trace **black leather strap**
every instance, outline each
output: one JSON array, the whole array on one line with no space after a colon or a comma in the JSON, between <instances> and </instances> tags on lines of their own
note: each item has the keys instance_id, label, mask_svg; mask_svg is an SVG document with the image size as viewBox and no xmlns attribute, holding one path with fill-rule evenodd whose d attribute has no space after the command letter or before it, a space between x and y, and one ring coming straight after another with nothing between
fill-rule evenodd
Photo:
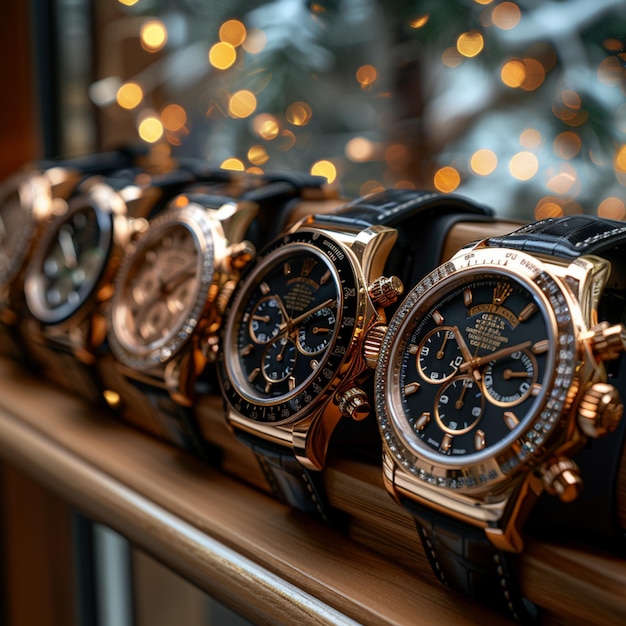
<instances>
[{"instance_id":1,"label":"black leather strap","mask_svg":"<svg viewBox=\"0 0 626 626\"><path fill-rule=\"evenodd\" d=\"M408 290L430 271L440 264L446 237L453 225L460 221L491 220L492 210L461 196L429 191L420 191L396 189L389 189L354 201L331 214L316 216L316 222L340 225L351 230L367 228L376 224L398 228L398 238L385 266L386 274L399 276Z\"/></svg>"},{"instance_id":2,"label":"black leather strap","mask_svg":"<svg viewBox=\"0 0 626 626\"><path fill-rule=\"evenodd\" d=\"M307 469L285 447L260 438L243 431L236 431L237 437L254 451L266 479L275 497L280 501L296 509L306 513L340 530L345 528L347 517L343 512L330 506L327 500L321 473Z\"/></svg>"},{"instance_id":3,"label":"black leather strap","mask_svg":"<svg viewBox=\"0 0 626 626\"><path fill-rule=\"evenodd\" d=\"M515 560L511 554L497 550L487 538L482 530L440 514L411 500L404 500L403 504L415 518L426 555L434 572L442 583L489 606L521 623L532 623L537 620L538 614L534 605L523 598L519 592L519 579Z\"/></svg>"},{"instance_id":4,"label":"black leather strap","mask_svg":"<svg viewBox=\"0 0 626 626\"><path fill-rule=\"evenodd\" d=\"M35 165L39 170L45 170L54 167L60 167L68 169L76 170L85 175L96 174L103 174L112 173L122 169L138 165L140 159L146 156L146 149L139 146L127 146L112 151L92 153L70 158L63 158L45 159L37 161Z\"/></svg>"}]
</instances>

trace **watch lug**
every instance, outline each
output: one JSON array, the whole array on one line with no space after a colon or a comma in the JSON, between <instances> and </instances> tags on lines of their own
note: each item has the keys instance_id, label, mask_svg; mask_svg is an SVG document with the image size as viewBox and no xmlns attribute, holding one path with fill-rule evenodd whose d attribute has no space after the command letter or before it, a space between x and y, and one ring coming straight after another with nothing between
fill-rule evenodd
<instances>
[{"instance_id":1,"label":"watch lug","mask_svg":"<svg viewBox=\"0 0 626 626\"><path fill-rule=\"evenodd\" d=\"M321 470L325 465L329 442L333 432L342 415L337 405L331 402L323 409L316 412L294 425L292 433L292 444L294 453L299 462L310 470Z\"/></svg>"},{"instance_id":2,"label":"watch lug","mask_svg":"<svg viewBox=\"0 0 626 626\"><path fill-rule=\"evenodd\" d=\"M166 388L172 399L179 404L189 407L193 403L188 385L191 378L191 370L192 360L188 354L184 353L171 360L165 365L164 374L164 380Z\"/></svg>"},{"instance_id":3,"label":"watch lug","mask_svg":"<svg viewBox=\"0 0 626 626\"><path fill-rule=\"evenodd\" d=\"M215 215L216 219L222 222L225 237L228 241L235 242L240 242L244 239L251 224L258 214L258 204L250 202L245 202L235 203L234 202L225 204L217 210Z\"/></svg>"},{"instance_id":4,"label":"watch lug","mask_svg":"<svg viewBox=\"0 0 626 626\"><path fill-rule=\"evenodd\" d=\"M351 247L352 251L356 256L361 266L366 284L368 285L383 274L385 265L388 257L397 239L397 230L382 226L373 226L358 233Z\"/></svg>"}]
</instances>

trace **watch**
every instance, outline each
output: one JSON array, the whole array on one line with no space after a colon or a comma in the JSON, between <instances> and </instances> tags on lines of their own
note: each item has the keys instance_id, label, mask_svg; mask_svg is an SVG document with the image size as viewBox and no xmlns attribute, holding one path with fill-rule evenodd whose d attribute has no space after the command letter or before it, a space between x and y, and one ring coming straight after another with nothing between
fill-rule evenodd
<instances>
[{"instance_id":1,"label":"watch","mask_svg":"<svg viewBox=\"0 0 626 626\"><path fill-rule=\"evenodd\" d=\"M425 552L437 576L442 582L524 622L534 617L536 609L521 596L514 557L523 547L522 525L543 491L570 502L579 495L583 478L573 457L590 441L617 429L623 409L613 373L618 372L626 340L624 320L626 224L579 215L536 222L505 236L491 238L465 248L429 274L412 289L394 315L380 344L375 379L376 409L383 445L383 478L388 491L415 516Z\"/></svg>"},{"instance_id":2,"label":"watch","mask_svg":"<svg viewBox=\"0 0 626 626\"><path fill-rule=\"evenodd\" d=\"M425 192L389 190L357 200L331 213L305 217L264 248L245 275L231 301L223 334L219 378L227 405L227 419L238 438L251 447L256 454L269 486L279 500L339 527L345 522L341 513L330 507L324 493L321 474L333 432L343 416L359 421L369 416L370 400L360 383L371 370L363 351L385 322L385 311L403 291L403 281L408 282L438 262L444 236L436 226L446 229L453 220L488 217L489 211L461 197ZM415 248L420 239L424 247Z\"/></svg>"},{"instance_id":3,"label":"watch","mask_svg":"<svg viewBox=\"0 0 626 626\"><path fill-rule=\"evenodd\" d=\"M163 202L182 188L200 179L221 181L225 178L220 170L192 169L185 167L164 174L150 175L146 172L133 170L114 176L91 176L79 185L72 196L61 204L64 209L50 221L32 253L24 274L24 292L26 312L22 326L25 330L23 342L30 356L43 374L61 386L94 402L100 402L102 397L94 365L106 339L106 324L104 306L113 294L113 278L126 248L134 237L147 227L147 216L158 211Z\"/></svg>"},{"instance_id":4,"label":"watch","mask_svg":"<svg viewBox=\"0 0 626 626\"><path fill-rule=\"evenodd\" d=\"M109 344L115 359L112 367L104 360L100 369L109 403L129 422L158 437L195 452L210 462L219 463L219 452L201 437L192 411L197 394L215 392L210 365L216 358L219 331L227 302L234 289L242 269L254 256L258 240L263 237L265 223L276 222L290 203L308 189L319 188L322 179L310 177L296 182L289 177L277 175L270 177L251 176L238 179L238 191L231 189L232 195L222 195L219 188L211 193L185 193L174 198L165 211L151 220L148 229L127 252L117 277L115 291L109 310Z\"/></svg>"},{"instance_id":5,"label":"watch","mask_svg":"<svg viewBox=\"0 0 626 626\"><path fill-rule=\"evenodd\" d=\"M24 307L23 287L24 269L47 223L66 208L65 201L73 192L81 180L86 176L98 173L106 174L134 166L140 161L141 152L129 148L111 152L98 153L70 159L60 159L36 162L26 165L0 185L0 353L31 365L21 340L20 324Z\"/></svg>"}]
</instances>

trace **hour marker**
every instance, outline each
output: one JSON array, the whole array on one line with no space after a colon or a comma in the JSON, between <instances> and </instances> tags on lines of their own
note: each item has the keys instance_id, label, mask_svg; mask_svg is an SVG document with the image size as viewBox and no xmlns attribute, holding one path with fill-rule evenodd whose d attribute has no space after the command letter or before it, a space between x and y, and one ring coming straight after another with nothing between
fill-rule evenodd
<instances>
[{"instance_id":1,"label":"hour marker","mask_svg":"<svg viewBox=\"0 0 626 626\"><path fill-rule=\"evenodd\" d=\"M319 363L317 360L313 359L310 362L310 366L312 370L316 370L318 368L319 364Z\"/></svg>"},{"instance_id":2,"label":"hour marker","mask_svg":"<svg viewBox=\"0 0 626 626\"><path fill-rule=\"evenodd\" d=\"M240 355L243 356L247 356L251 353L254 348L254 344L248 344L240 350Z\"/></svg>"},{"instance_id":3,"label":"hour marker","mask_svg":"<svg viewBox=\"0 0 626 626\"><path fill-rule=\"evenodd\" d=\"M525 306L519 314L518 317L519 321L525 321L528 319L538 311L538 308L536 304L531 302Z\"/></svg>"},{"instance_id":4,"label":"hour marker","mask_svg":"<svg viewBox=\"0 0 626 626\"><path fill-rule=\"evenodd\" d=\"M511 411L505 411L503 415L504 421L508 428L512 431L519 423L517 416Z\"/></svg>"},{"instance_id":5,"label":"hour marker","mask_svg":"<svg viewBox=\"0 0 626 626\"><path fill-rule=\"evenodd\" d=\"M474 445L476 450L479 451L484 449L486 445L485 434L482 430L478 429L475 434L474 439Z\"/></svg>"},{"instance_id":6,"label":"hour marker","mask_svg":"<svg viewBox=\"0 0 626 626\"><path fill-rule=\"evenodd\" d=\"M500 283L494 288L493 295L493 303L497 305L501 305L511 294L513 290L512 286L507 283Z\"/></svg>"},{"instance_id":7,"label":"hour marker","mask_svg":"<svg viewBox=\"0 0 626 626\"><path fill-rule=\"evenodd\" d=\"M403 392L404 390L404 395L407 396L416 393L420 388L420 384L417 382L411 382L404 387Z\"/></svg>"},{"instance_id":8,"label":"hour marker","mask_svg":"<svg viewBox=\"0 0 626 626\"><path fill-rule=\"evenodd\" d=\"M301 276L305 277L309 275L312 271L317 263L317 260L310 258L306 258L303 263L301 274Z\"/></svg>"},{"instance_id":9,"label":"hour marker","mask_svg":"<svg viewBox=\"0 0 626 626\"><path fill-rule=\"evenodd\" d=\"M467 308L468 307L472 304L473 298L473 294L471 290L472 289L466 288L463 292L463 298L464 304Z\"/></svg>"},{"instance_id":10,"label":"hour marker","mask_svg":"<svg viewBox=\"0 0 626 626\"><path fill-rule=\"evenodd\" d=\"M433 321L438 325L442 325L444 321L444 318L439 311L435 310L432 315Z\"/></svg>"},{"instance_id":11,"label":"hour marker","mask_svg":"<svg viewBox=\"0 0 626 626\"><path fill-rule=\"evenodd\" d=\"M410 344L408 348L409 353L413 355L417 354L419 349L417 344Z\"/></svg>"},{"instance_id":12,"label":"hour marker","mask_svg":"<svg viewBox=\"0 0 626 626\"><path fill-rule=\"evenodd\" d=\"M549 340L546 339L538 342L533 345L531 349L534 354L541 354L547 352L549 348Z\"/></svg>"},{"instance_id":13,"label":"hour marker","mask_svg":"<svg viewBox=\"0 0 626 626\"><path fill-rule=\"evenodd\" d=\"M290 264L288 263L290 262L285 262L283 268L284 274L285 276L289 276L292 272L292 269Z\"/></svg>"},{"instance_id":14,"label":"hour marker","mask_svg":"<svg viewBox=\"0 0 626 626\"><path fill-rule=\"evenodd\" d=\"M266 295L270 292L270 288L268 284L266 282L262 282L259 286L260 291L265 295Z\"/></svg>"},{"instance_id":15,"label":"hour marker","mask_svg":"<svg viewBox=\"0 0 626 626\"><path fill-rule=\"evenodd\" d=\"M267 381L264 389L265 393L269 393L271 389L272 385L272 383L271 381Z\"/></svg>"},{"instance_id":16,"label":"hour marker","mask_svg":"<svg viewBox=\"0 0 626 626\"><path fill-rule=\"evenodd\" d=\"M415 430L421 431L427 426L430 421L430 412L424 412L419 416L415 422L414 426Z\"/></svg>"},{"instance_id":17,"label":"hour marker","mask_svg":"<svg viewBox=\"0 0 626 626\"><path fill-rule=\"evenodd\" d=\"M250 374L248 377L248 380L249 382L253 382L260 372L260 368L255 368Z\"/></svg>"},{"instance_id":18,"label":"hour marker","mask_svg":"<svg viewBox=\"0 0 626 626\"><path fill-rule=\"evenodd\" d=\"M327 270L321 277L319 282L321 286L322 285L325 284L328 280L330 278L331 274L330 270Z\"/></svg>"},{"instance_id":19,"label":"hour marker","mask_svg":"<svg viewBox=\"0 0 626 626\"><path fill-rule=\"evenodd\" d=\"M290 391L294 389L296 385L296 380L294 376L290 376L288 379L288 388Z\"/></svg>"},{"instance_id":20,"label":"hour marker","mask_svg":"<svg viewBox=\"0 0 626 626\"><path fill-rule=\"evenodd\" d=\"M536 383L531 386L531 389L530 394L533 396L538 396L540 393L542 389L542 385Z\"/></svg>"},{"instance_id":21,"label":"hour marker","mask_svg":"<svg viewBox=\"0 0 626 626\"><path fill-rule=\"evenodd\" d=\"M453 437L450 433L445 433L443 438L442 439L441 443L440 448L442 451L446 452L451 448L453 441Z\"/></svg>"}]
</instances>

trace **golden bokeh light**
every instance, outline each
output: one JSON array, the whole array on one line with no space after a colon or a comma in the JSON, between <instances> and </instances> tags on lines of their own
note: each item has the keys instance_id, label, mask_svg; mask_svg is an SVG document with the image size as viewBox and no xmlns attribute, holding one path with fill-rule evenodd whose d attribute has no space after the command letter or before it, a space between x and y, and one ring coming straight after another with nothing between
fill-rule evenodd
<instances>
[{"instance_id":1,"label":"golden bokeh light","mask_svg":"<svg viewBox=\"0 0 626 626\"><path fill-rule=\"evenodd\" d=\"M235 118L247 118L255 111L257 104L256 96L251 92L247 90L240 90L232 95L229 102L229 114Z\"/></svg>"},{"instance_id":2,"label":"golden bokeh light","mask_svg":"<svg viewBox=\"0 0 626 626\"><path fill-rule=\"evenodd\" d=\"M184 128L187 121L187 115L185 110L181 105L175 104L169 104L161 111L161 121L165 129L171 132L177 132Z\"/></svg>"},{"instance_id":3,"label":"golden bokeh light","mask_svg":"<svg viewBox=\"0 0 626 626\"><path fill-rule=\"evenodd\" d=\"M573 196L578 195L580 188L579 180L575 169L568 164L564 164L560 170L549 178L546 185L549 190L556 194Z\"/></svg>"},{"instance_id":4,"label":"golden bokeh light","mask_svg":"<svg viewBox=\"0 0 626 626\"><path fill-rule=\"evenodd\" d=\"M246 29L243 23L235 19L224 22L220 27L219 32L219 37L221 42L227 43L235 47L241 45L244 41L246 37Z\"/></svg>"},{"instance_id":5,"label":"golden bokeh light","mask_svg":"<svg viewBox=\"0 0 626 626\"><path fill-rule=\"evenodd\" d=\"M519 180L525 181L530 179L535 176L539 168L538 158L533 154L526 151L522 151L513 156L509 165L509 170L512 176Z\"/></svg>"},{"instance_id":6,"label":"golden bokeh light","mask_svg":"<svg viewBox=\"0 0 626 626\"><path fill-rule=\"evenodd\" d=\"M337 176L337 170L335 165L331 161L325 160L320 160L313 164L309 172L313 175L325 177L329 183L333 183Z\"/></svg>"},{"instance_id":7,"label":"golden bokeh light","mask_svg":"<svg viewBox=\"0 0 626 626\"><path fill-rule=\"evenodd\" d=\"M485 176L491 174L497 166L497 156L492 150L486 149L480 149L471 156L470 162L470 166L473 172L478 175Z\"/></svg>"},{"instance_id":8,"label":"golden bokeh light","mask_svg":"<svg viewBox=\"0 0 626 626\"><path fill-rule=\"evenodd\" d=\"M486 5L490 4L495 0L473 0L477 3L476 4L482 5Z\"/></svg>"},{"instance_id":9,"label":"golden bokeh light","mask_svg":"<svg viewBox=\"0 0 626 626\"><path fill-rule=\"evenodd\" d=\"M255 166L249 166L245 171L249 174L262 175L264 174L264 170L262 168Z\"/></svg>"},{"instance_id":10,"label":"golden bokeh light","mask_svg":"<svg viewBox=\"0 0 626 626\"><path fill-rule=\"evenodd\" d=\"M141 29L140 38L142 47L149 52L155 52L163 48L167 42L167 30L164 24L159 20L153 19L144 24Z\"/></svg>"},{"instance_id":11,"label":"golden bokeh light","mask_svg":"<svg viewBox=\"0 0 626 626\"><path fill-rule=\"evenodd\" d=\"M582 145L580 137L575 132L567 131L559 134L555 139L553 145L553 150L556 155L563 159L569 160L575 157L580 152Z\"/></svg>"},{"instance_id":12,"label":"golden bokeh light","mask_svg":"<svg viewBox=\"0 0 626 626\"><path fill-rule=\"evenodd\" d=\"M266 163L270 158L263 146L258 145L254 145L248 150L247 157L250 162L255 165L262 165Z\"/></svg>"},{"instance_id":13,"label":"golden bokeh light","mask_svg":"<svg viewBox=\"0 0 626 626\"><path fill-rule=\"evenodd\" d=\"M618 171L623 173L626 172L626 144L619 146L616 152L615 161L615 169Z\"/></svg>"},{"instance_id":14,"label":"golden bokeh light","mask_svg":"<svg viewBox=\"0 0 626 626\"><path fill-rule=\"evenodd\" d=\"M393 187L397 189L403 189L414 190L416 189L416 185L412 181L406 180L400 180L395 183L394 183Z\"/></svg>"},{"instance_id":15,"label":"golden bokeh light","mask_svg":"<svg viewBox=\"0 0 626 626\"><path fill-rule=\"evenodd\" d=\"M597 75L598 81L605 85L613 87L621 84L624 79L624 69L623 62L617 56L612 56L604 59L598 66Z\"/></svg>"},{"instance_id":16,"label":"golden bokeh light","mask_svg":"<svg viewBox=\"0 0 626 626\"><path fill-rule=\"evenodd\" d=\"M465 57L461 54L459 52L456 47L448 47L442 54L442 62L448 67L454 68L459 66L463 61Z\"/></svg>"},{"instance_id":17,"label":"golden bokeh light","mask_svg":"<svg viewBox=\"0 0 626 626\"><path fill-rule=\"evenodd\" d=\"M143 98L143 91L140 85L134 82L127 82L120 86L116 94L116 101L120 107L130 110L136 108L141 102Z\"/></svg>"},{"instance_id":18,"label":"golden bokeh light","mask_svg":"<svg viewBox=\"0 0 626 626\"><path fill-rule=\"evenodd\" d=\"M269 141L275 139L278 135L280 131L280 126L277 118L272 115L265 113L263 113L255 116L252 122L252 128L255 133L262 138Z\"/></svg>"},{"instance_id":19,"label":"golden bokeh light","mask_svg":"<svg viewBox=\"0 0 626 626\"><path fill-rule=\"evenodd\" d=\"M503 2L493 8L492 15L492 21L495 26L503 30L509 30L517 26L521 19L521 12L518 6L512 2Z\"/></svg>"},{"instance_id":20,"label":"golden bokeh light","mask_svg":"<svg viewBox=\"0 0 626 626\"><path fill-rule=\"evenodd\" d=\"M527 77L526 66L522 60L518 59L511 59L504 64L500 74L502 82L507 86L513 88L521 87Z\"/></svg>"},{"instance_id":21,"label":"golden bokeh light","mask_svg":"<svg viewBox=\"0 0 626 626\"><path fill-rule=\"evenodd\" d=\"M457 40L457 49L461 55L470 58L477 56L483 49L484 45L484 40L482 34L477 31L469 31L460 35Z\"/></svg>"},{"instance_id":22,"label":"golden bokeh light","mask_svg":"<svg viewBox=\"0 0 626 626\"><path fill-rule=\"evenodd\" d=\"M356 162L364 162L372 159L374 152L374 148L372 143L369 139L362 137L355 137L348 141L345 147L345 153L349 160Z\"/></svg>"},{"instance_id":23,"label":"golden bokeh light","mask_svg":"<svg viewBox=\"0 0 626 626\"><path fill-rule=\"evenodd\" d=\"M362 88L364 89L368 87L374 83L377 77L377 71L375 67L371 65L363 65L357 69L356 74L357 81L360 83Z\"/></svg>"},{"instance_id":24,"label":"golden bokeh light","mask_svg":"<svg viewBox=\"0 0 626 626\"><path fill-rule=\"evenodd\" d=\"M521 88L527 91L534 91L542 85L545 79L546 75L545 69L541 63L535 59L531 58L524 58L523 61L525 68L526 76L521 86Z\"/></svg>"},{"instance_id":25,"label":"golden bokeh light","mask_svg":"<svg viewBox=\"0 0 626 626\"><path fill-rule=\"evenodd\" d=\"M217 69L224 70L229 68L236 62L237 54L234 46L227 42L217 42L210 48L208 58L211 65Z\"/></svg>"},{"instance_id":26,"label":"golden bokeh light","mask_svg":"<svg viewBox=\"0 0 626 626\"><path fill-rule=\"evenodd\" d=\"M459 185L461 181L459 172L453 167L449 166L446 166L439 169L434 176L434 185L437 190L444 193L448 193L454 191Z\"/></svg>"},{"instance_id":27,"label":"golden bokeh light","mask_svg":"<svg viewBox=\"0 0 626 626\"><path fill-rule=\"evenodd\" d=\"M249 30L247 36L242 45L245 51L251 54L258 54L264 49L267 43L267 37L264 31L258 28L254 28Z\"/></svg>"},{"instance_id":28,"label":"golden bokeh light","mask_svg":"<svg viewBox=\"0 0 626 626\"><path fill-rule=\"evenodd\" d=\"M283 130L279 135L276 141L278 145L277 149L283 152L290 150L296 143L296 137L294 133L290 130Z\"/></svg>"},{"instance_id":29,"label":"golden bokeh light","mask_svg":"<svg viewBox=\"0 0 626 626\"><path fill-rule=\"evenodd\" d=\"M409 22L409 26L414 29L418 29L421 28L427 24L430 18L430 14L425 14L413 19Z\"/></svg>"},{"instance_id":30,"label":"golden bokeh light","mask_svg":"<svg viewBox=\"0 0 626 626\"><path fill-rule=\"evenodd\" d=\"M223 169L231 171L244 171L245 169L244 163L239 159L232 157L223 161L220 166Z\"/></svg>"},{"instance_id":31,"label":"golden bokeh light","mask_svg":"<svg viewBox=\"0 0 626 626\"><path fill-rule=\"evenodd\" d=\"M139 2L139 0L118 0L120 4L127 6L133 6Z\"/></svg>"},{"instance_id":32,"label":"golden bokeh light","mask_svg":"<svg viewBox=\"0 0 626 626\"><path fill-rule=\"evenodd\" d=\"M622 199L615 197L608 197L603 200L598 207L597 212L598 216L603 218L617 220L623 220L626 216L626 205Z\"/></svg>"},{"instance_id":33,"label":"golden bokeh light","mask_svg":"<svg viewBox=\"0 0 626 626\"><path fill-rule=\"evenodd\" d=\"M535 219L540 220L550 218L554 218L563 216L563 208L553 197L547 197L541 199L537 204L534 213Z\"/></svg>"},{"instance_id":34,"label":"golden bokeh light","mask_svg":"<svg viewBox=\"0 0 626 626\"><path fill-rule=\"evenodd\" d=\"M288 122L295 126L304 126L309 123L312 116L312 111L310 106L304 102L294 102L287 108L285 116Z\"/></svg>"},{"instance_id":35,"label":"golden bokeh light","mask_svg":"<svg viewBox=\"0 0 626 626\"><path fill-rule=\"evenodd\" d=\"M520 136L519 140L521 146L527 149L533 149L538 147L542 144L543 140L541 133L537 130L532 128L528 128L523 131Z\"/></svg>"},{"instance_id":36,"label":"golden bokeh light","mask_svg":"<svg viewBox=\"0 0 626 626\"><path fill-rule=\"evenodd\" d=\"M161 122L157 117L151 116L147 116L139 123L138 132L141 139L149 143L156 143L163 135L163 126Z\"/></svg>"}]
</instances>

